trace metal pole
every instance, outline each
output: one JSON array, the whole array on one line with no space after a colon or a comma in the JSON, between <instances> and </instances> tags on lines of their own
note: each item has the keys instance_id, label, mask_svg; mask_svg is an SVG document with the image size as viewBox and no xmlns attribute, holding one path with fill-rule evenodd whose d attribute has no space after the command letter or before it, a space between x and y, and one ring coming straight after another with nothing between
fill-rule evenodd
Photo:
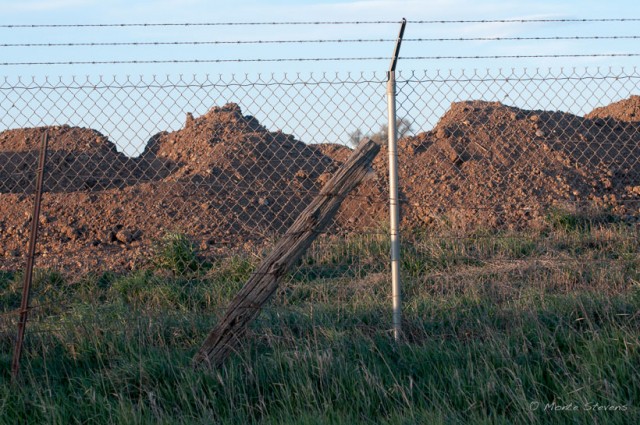
<instances>
[{"instance_id":1,"label":"metal pole","mask_svg":"<svg viewBox=\"0 0 640 425\"><path fill-rule=\"evenodd\" d=\"M397 151L396 101L396 89L395 70L406 23L406 19L403 18L398 38L396 44L390 68L388 74L387 92L388 114L388 143L389 167L390 224L392 285L393 329L394 340L398 341L401 336L401 323L402 319L401 308L401 290L400 257L399 213L398 190Z\"/></svg>"},{"instance_id":2,"label":"metal pole","mask_svg":"<svg viewBox=\"0 0 640 425\"><path fill-rule=\"evenodd\" d=\"M30 288L32 283L39 219L42 193L48 141L48 133L45 129L42 139L42 143L39 158L36 185L34 207L31 224L29 244L27 256L27 263L25 271L20 312L20 316L18 324L18 334L13 355L11 372L12 376L12 381L16 382L19 372L21 355L29 308Z\"/></svg>"}]
</instances>

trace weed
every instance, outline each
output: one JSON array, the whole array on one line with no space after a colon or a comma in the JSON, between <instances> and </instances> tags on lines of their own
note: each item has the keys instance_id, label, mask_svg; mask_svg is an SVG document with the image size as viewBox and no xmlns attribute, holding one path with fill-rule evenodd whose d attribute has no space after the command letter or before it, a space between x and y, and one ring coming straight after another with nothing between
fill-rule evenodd
<instances>
[{"instance_id":1,"label":"weed","mask_svg":"<svg viewBox=\"0 0 640 425\"><path fill-rule=\"evenodd\" d=\"M178 275L183 275L194 272L199 270L201 264L198 259L197 252L195 246L186 235L179 233L167 233L165 236L155 243L154 250L154 259L153 263L157 268L171 271Z\"/></svg>"},{"instance_id":2,"label":"weed","mask_svg":"<svg viewBox=\"0 0 640 425\"><path fill-rule=\"evenodd\" d=\"M256 260L245 256L235 255L230 257L222 259L213 263L206 276L208 278L215 282L229 283L230 282L245 282L254 270L256 266Z\"/></svg>"},{"instance_id":3,"label":"weed","mask_svg":"<svg viewBox=\"0 0 640 425\"><path fill-rule=\"evenodd\" d=\"M15 273L10 271L8 271L0 270L0 288L4 288L12 282L14 278Z\"/></svg>"},{"instance_id":4,"label":"weed","mask_svg":"<svg viewBox=\"0 0 640 425\"><path fill-rule=\"evenodd\" d=\"M548 210L546 216L548 222L554 230L559 230L581 232L587 232L597 225L608 224L614 223L618 221L617 217L608 211L591 211L587 210L583 211L570 211L566 209L558 207L553 207Z\"/></svg>"}]
</instances>

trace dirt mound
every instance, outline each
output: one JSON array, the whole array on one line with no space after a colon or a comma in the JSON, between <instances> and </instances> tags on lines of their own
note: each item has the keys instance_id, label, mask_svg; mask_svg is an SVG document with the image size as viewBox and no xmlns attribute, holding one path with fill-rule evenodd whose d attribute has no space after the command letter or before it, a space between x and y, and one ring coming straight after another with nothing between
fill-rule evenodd
<instances>
[{"instance_id":1,"label":"dirt mound","mask_svg":"<svg viewBox=\"0 0 640 425\"><path fill-rule=\"evenodd\" d=\"M115 145L109 141L106 137L96 130L64 125L58 126L16 129L4 131L0 133L0 151L5 152L22 152L39 151L42 137L44 130L48 130L49 138L48 145L49 151L65 151L79 153L118 153Z\"/></svg>"},{"instance_id":2,"label":"dirt mound","mask_svg":"<svg viewBox=\"0 0 640 425\"><path fill-rule=\"evenodd\" d=\"M47 166L45 175L44 190L49 192L98 191L116 187L120 188L153 179L158 179L168 175L173 167L169 162L138 160L132 159L117 151L116 146L97 130L66 126L56 126L9 130L0 133L0 193L24 193L33 190L42 136L46 130L48 134L48 149Z\"/></svg>"},{"instance_id":3,"label":"dirt mound","mask_svg":"<svg viewBox=\"0 0 640 425\"><path fill-rule=\"evenodd\" d=\"M280 131L269 131L253 117L244 115L236 104L226 104L194 119L189 113L183 130L154 135L140 158L125 158L105 137L92 130L67 127L50 127L51 151L43 209L40 265L89 270L130 268L149 255L153 242L169 231L189 234L205 256L267 244L285 231L351 152L347 147L331 144L308 145ZM556 205L600 208L631 221L640 217L640 124L609 118L584 118L560 112L522 110L495 102L473 101L454 103L434 129L399 141L400 184L404 230L420 227L468 229L489 228L520 228L541 225L550 206ZM32 198L26 195L32 188L39 138L44 128L0 132L0 268L18 268L27 241ZM361 232L388 221L387 158L383 151L375 160L370 178L345 201L332 227L331 233Z\"/></svg>"},{"instance_id":4,"label":"dirt mound","mask_svg":"<svg viewBox=\"0 0 640 425\"><path fill-rule=\"evenodd\" d=\"M640 96L634 95L627 99L622 100L603 107L598 107L584 117L594 119L599 118L603 119L610 118L621 121L628 122L640 122Z\"/></svg>"},{"instance_id":5,"label":"dirt mound","mask_svg":"<svg viewBox=\"0 0 640 425\"><path fill-rule=\"evenodd\" d=\"M237 105L230 104L213 109L196 119L189 115L185 127L172 133L159 133L152 138L141 157L132 159L113 151L93 153L62 151L73 159L80 158L94 170L85 175L97 180L101 175L110 182L123 177L123 184L88 188L85 183L63 185L65 193L46 193L44 198L41 239L43 262L55 266L82 267L133 267L141 253L148 253L153 242L169 231L190 234L205 255L245 246L257 246L272 240L287 229L346 157L333 159L314 146L309 146L284 133L267 131L254 117L244 116ZM26 185L32 185L32 168L23 186L11 183L12 193L2 195L6 219L0 219L0 257L13 265L26 243L31 197L24 196ZM368 189L346 203L332 227L333 233L373 224L373 217L360 211L370 210L375 189ZM48 181L59 182L76 174L84 175L71 166L65 175L48 168ZM149 170L148 180L140 176L140 170ZM46 191L55 192L58 187L49 185ZM71 146L82 145L82 141L74 140ZM332 152L346 148L326 147Z\"/></svg>"},{"instance_id":6,"label":"dirt mound","mask_svg":"<svg viewBox=\"0 0 640 425\"><path fill-rule=\"evenodd\" d=\"M346 161L350 155L352 151L351 149L343 145L338 144L323 143L311 146L322 154L327 156L337 161L342 162Z\"/></svg>"},{"instance_id":7,"label":"dirt mound","mask_svg":"<svg viewBox=\"0 0 640 425\"><path fill-rule=\"evenodd\" d=\"M187 114L184 129L170 133L160 133L152 138L143 152L142 157L148 157L153 156L168 159L177 163L182 167L177 176L193 174L206 174L211 172L211 168L225 156L230 148L234 150L233 146L251 142L258 143L266 137L271 141L275 138L251 116L243 116L240 107L235 104L228 104L222 107L214 107L201 117L194 118L191 112Z\"/></svg>"},{"instance_id":8,"label":"dirt mound","mask_svg":"<svg viewBox=\"0 0 640 425\"><path fill-rule=\"evenodd\" d=\"M636 203L625 201L638 201L640 178L640 134L637 124L587 119L561 112L529 111L503 105L498 102L470 101L454 103L432 131L402 140L400 150L405 153L400 161L402 187L406 201L403 218L407 224L444 225L467 229L481 227L521 227L541 223L545 213L551 205L592 206L606 208L619 215L638 214Z\"/></svg>"},{"instance_id":9,"label":"dirt mound","mask_svg":"<svg viewBox=\"0 0 640 425\"><path fill-rule=\"evenodd\" d=\"M177 164L177 169L165 180L192 184L207 192L209 199L217 199L211 207L218 210L225 205L237 210L236 216L229 225L233 228L258 227L267 232L276 233L284 231L317 193L346 156L332 157L316 146L308 145L281 131L269 131L253 117L243 115L239 106L231 103L220 107L214 107L197 119L188 113L184 128L171 133L162 133L154 136L142 155L142 159L156 159L167 160ZM368 220L368 216L360 216L357 221L361 223ZM332 152L345 148L331 147L326 147Z\"/></svg>"},{"instance_id":10,"label":"dirt mound","mask_svg":"<svg viewBox=\"0 0 640 425\"><path fill-rule=\"evenodd\" d=\"M291 136L280 132L271 132L264 128L253 116L244 116L239 106L235 104L228 104L222 107L214 107L201 117L195 118L188 113L184 128L171 133L161 133L153 137L142 154L142 158L161 158L177 163L179 168L172 174L172 179L179 179L189 176L197 175L214 178L219 175L241 179L248 184L253 184L255 180L273 177L271 184L276 183L282 179L291 179L302 170L313 178L325 171L326 165L332 161L327 157Z\"/></svg>"}]
</instances>

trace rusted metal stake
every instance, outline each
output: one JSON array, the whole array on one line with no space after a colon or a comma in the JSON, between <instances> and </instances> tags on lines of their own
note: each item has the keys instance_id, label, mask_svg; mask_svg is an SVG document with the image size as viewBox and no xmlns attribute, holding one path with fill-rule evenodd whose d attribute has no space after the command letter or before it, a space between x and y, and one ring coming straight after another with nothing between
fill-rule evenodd
<instances>
[{"instance_id":1,"label":"rusted metal stake","mask_svg":"<svg viewBox=\"0 0 640 425\"><path fill-rule=\"evenodd\" d=\"M12 376L12 381L16 382L19 374L21 353L24 339L29 308L30 288L32 283L38 228L45 169L48 140L48 133L45 129L42 139L37 175L34 206L31 224L30 235L24 279L19 321L18 324L18 334L13 355L11 372Z\"/></svg>"}]
</instances>

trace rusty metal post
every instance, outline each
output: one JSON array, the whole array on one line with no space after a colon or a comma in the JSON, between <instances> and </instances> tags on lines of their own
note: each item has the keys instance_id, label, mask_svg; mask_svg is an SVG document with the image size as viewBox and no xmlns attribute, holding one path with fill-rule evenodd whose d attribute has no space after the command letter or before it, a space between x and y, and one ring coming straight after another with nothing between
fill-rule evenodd
<instances>
[{"instance_id":1,"label":"rusty metal post","mask_svg":"<svg viewBox=\"0 0 640 425\"><path fill-rule=\"evenodd\" d=\"M396 86L395 71L401 44L407 20L403 18L399 34L396 43L388 75L387 91L388 113L388 144L389 168L390 225L391 253L392 291L392 312L393 334L396 341L400 339L401 335L401 323L402 319L401 310L401 288L400 265L400 242L398 188L397 153L396 95Z\"/></svg>"},{"instance_id":2,"label":"rusty metal post","mask_svg":"<svg viewBox=\"0 0 640 425\"><path fill-rule=\"evenodd\" d=\"M21 353L24 339L29 308L30 289L32 284L34 263L41 203L48 142L48 133L46 129L42 137L37 174L34 207L31 222L30 237L27 255L27 264L25 270L19 321L18 324L18 333L13 355L11 372L13 383L17 380L19 374Z\"/></svg>"}]
</instances>

